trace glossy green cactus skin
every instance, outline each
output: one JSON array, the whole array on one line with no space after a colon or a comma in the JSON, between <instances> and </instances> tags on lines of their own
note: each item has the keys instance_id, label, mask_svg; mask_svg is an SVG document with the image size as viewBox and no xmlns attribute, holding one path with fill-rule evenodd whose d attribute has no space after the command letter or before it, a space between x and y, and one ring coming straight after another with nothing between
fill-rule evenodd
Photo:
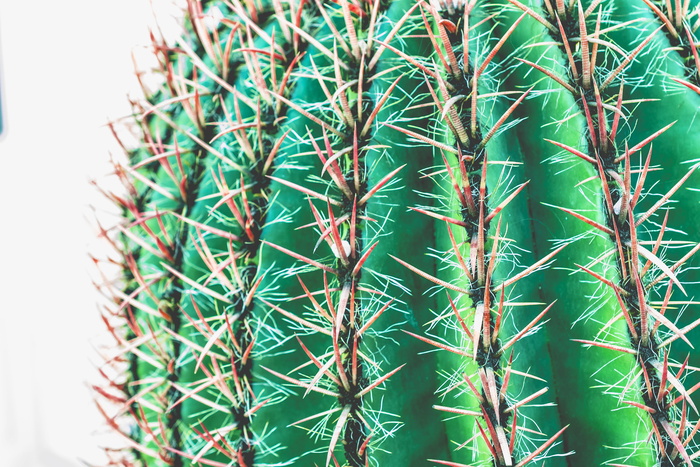
<instances>
[{"instance_id":1,"label":"glossy green cactus skin","mask_svg":"<svg viewBox=\"0 0 700 467\"><path fill-rule=\"evenodd\" d=\"M118 346L105 365L106 384L96 391L107 422L124 435L124 448L108 452L112 465L161 466L519 466L690 466L698 454L698 338L698 247L700 134L697 44L698 6L693 2L457 0L415 1L188 0L182 37L176 44L154 41L164 84L134 108L142 145L127 149L127 160L115 166L125 192L108 194L123 211L123 221L110 231L124 275L107 289L115 300L104 316Z\"/></svg>"}]
</instances>

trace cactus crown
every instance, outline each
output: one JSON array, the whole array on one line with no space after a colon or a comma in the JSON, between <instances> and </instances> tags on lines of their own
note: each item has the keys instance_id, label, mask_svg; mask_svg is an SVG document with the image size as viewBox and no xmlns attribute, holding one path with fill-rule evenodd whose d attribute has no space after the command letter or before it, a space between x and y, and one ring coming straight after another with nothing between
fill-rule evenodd
<instances>
[{"instance_id":1,"label":"cactus crown","mask_svg":"<svg viewBox=\"0 0 700 467\"><path fill-rule=\"evenodd\" d=\"M141 141L114 170L125 190L106 194L121 208L124 221L103 233L113 243L123 277L100 285L113 300L103 317L117 344L104 365L105 384L94 389L107 422L125 438L124 449L107 449L110 466L419 466L424 465L516 467L536 465L690 466L697 457L698 412L697 292L698 204L696 167L700 145L696 119L700 89L697 31L700 11L692 1L446 0L187 0L184 31L175 45L153 38L163 86L133 106Z\"/></svg>"}]
</instances>

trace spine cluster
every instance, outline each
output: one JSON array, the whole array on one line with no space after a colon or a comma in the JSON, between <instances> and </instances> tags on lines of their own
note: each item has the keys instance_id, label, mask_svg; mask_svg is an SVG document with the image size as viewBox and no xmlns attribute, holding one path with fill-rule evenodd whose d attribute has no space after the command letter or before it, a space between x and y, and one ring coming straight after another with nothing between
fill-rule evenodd
<instances>
[{"instance_id":1,"label":"spine cluster","mask_svg":"<svg viewBox=\"0 0 700 467\"><path fill-rule=\"evenodd\" d=\"M698 52L698 41L696 35L699 25L700 27L699 16L700 10L691 11L691 1L662 1L643 0L658 19L663 24L665 33L671 45L679 55L684 65L687 81L676 78L675 80L695 91L700 91L700 56Z\"/></svg>"}]
</instances>

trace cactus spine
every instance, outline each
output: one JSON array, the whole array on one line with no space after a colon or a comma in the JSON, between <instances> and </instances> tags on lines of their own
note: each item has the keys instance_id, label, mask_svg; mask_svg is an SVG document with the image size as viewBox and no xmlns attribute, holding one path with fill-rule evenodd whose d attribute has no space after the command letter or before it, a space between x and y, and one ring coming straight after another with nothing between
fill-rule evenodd
<instances>
[{"instance_id":1,"label":"cactus spine","mask_svg":"<svg viewBox=\"0 0 700 467\"><path fill-rule=\"evenodd\" d=\"M698 199L696 190L698 85L697 6L691 2L540 1L461 0L411 1L188 0L184 33L175 45L153 39L164 85L135 106L134 120L143 139L114 170L125 186L123 193L106 193L121 208L124 221L105 233L120 254L121 279L102 285L113 301L103 316L118 345L103 368L107 384L96 388L105 419L125 438L124 449L108 452L111 465L186 466L340 465L349 467L423 465L519 467L534 465L682 466L696 460L698 358L692 339L700 320L695 312Z\"/></svg>"}]
</instances>

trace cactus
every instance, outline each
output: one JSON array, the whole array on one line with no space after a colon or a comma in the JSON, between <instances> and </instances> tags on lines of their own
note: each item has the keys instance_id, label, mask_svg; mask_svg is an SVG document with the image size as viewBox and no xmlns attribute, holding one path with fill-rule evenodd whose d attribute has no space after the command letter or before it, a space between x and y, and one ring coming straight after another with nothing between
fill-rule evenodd
<instances>
[{"instance_id":1,"label":"cactus","mask_svg":"<svg viewBox=\"0 0 700 467\"><path fill-rule=\"evenodd\" d=\"M105 383L95 387L98 408L124 443L107 451L109 465L130 466L533 466L689 466L699 461L700 386L698 249L700 199L696 169L700 156L698 27L700 7L691 0L431 0L187 0L183 33L175 44L153 37L162 85L134 106L133 124L141 138L136 148L124 144L126 159L114 165L124 190L104 193L122 210L122 222L102 231L119 255L103 261L120 266L122 275L99 286L111 299L102 316L115 341L102 369Z\"/></svg>"}]
</instances>

